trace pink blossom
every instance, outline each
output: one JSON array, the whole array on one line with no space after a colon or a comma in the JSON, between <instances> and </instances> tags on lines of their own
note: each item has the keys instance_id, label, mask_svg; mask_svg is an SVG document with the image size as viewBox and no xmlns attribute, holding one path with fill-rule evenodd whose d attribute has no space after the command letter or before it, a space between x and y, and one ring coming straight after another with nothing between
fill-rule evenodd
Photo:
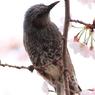
<instances>
[{"instance_id":1,"label":"pink blossom","mask_svg":"<svg viewBox=\"0 0 95 95\"><path fill-rule=\"evenodd\" d=\"M75 55L76 53L80 53L82 56L86 57L87 54L89 50L86 44L79 42L72 42L68 45L74 50Z\"/></svg>"},{"instance_id":2,"label":"pink blossom","mask_svg":"<svg viewBox=\"0 0 95 95\"><path fill-rule=\"evenodd\" d=\"M95 50L93 50L92 53L92 57L95 61Z\"/></svg>"},{"instance_id":3,"label":"pink blossom","mask_svg":"<svg viewBox=\"0 0 95 95\"><path fill-rule=\"evenodd\" d=\"M93 46L91 46L86 56L87 58L91 56L92 56L92 57L95 61L95 51Z\"/></svg>"},{"instance_id":4,"label":"pink blossom","mask_svg":"<svg viewBox=\"0 0 95 95\"><path fill-rule=\"evenodd\" d=\"M95 0L92 0L92 3L95 3Z\"/></svg>"},{"instance_id":5,"label":"pink blossom","mask_svg":"<svg viewBox=\"0 0 95 95\"><path fill-rule=\"evenodd\" d=\"M79 32L75 37L74 35L74 40L75 42L79 42L79 37L78 39Z\"/></svg>"},{"instance_id":6,"label":"pink blossom","mask_svg":"<svg viewBox=\"0 0 95 95\"><path fill-rule=\"evenodd\" d=\"M79 94L82 95L93 95L93 92L88 90L84 90Z\"/></svg>"},{"instance_id":7,"label":"pink blossom","mask_svg":"<svg viewBox=\"0 0 95 95\"><path fill-rule=\"evenodd\" d=\"M85 5L86 3L91 10L91 3L95 3L95 0L77 0L84 5L84 3Z\"/></svg>"},{"instance_id":8,"label":"pink blossom","mask_svg":"<svg viewBox=\"0 0 95 95\"><path fill-rule=\"evenodd\" d=\"M94 50L94 47L92 46L90 46L90 50Z\"/></svg>"},{"instance_id":9,"label":"pink blossom","mask_svg":"<svg viewBox=\"0 0 95 95\"><path fill-rule=\"evenodd\" d=\"M28 55L22 47L18 52L16 56L17 58L17 60L27 60L28 59Z\"/></svg>"},{"instance_id":10,"label":"pink blossom","mask_svg":"<svg viewBox=\"0 0 95 95\"><path fill-rule=\"evenodd\" d=\"M46 82L44 82L42 88L42 90L45 94L46 92L46 95L50 94L49 93L49 91L48 86Z\"/></svg>"},{"instance_id":11,"label":"pink blossom","mask_svg":"<svg viewBox=\"0 0 95 95\"><path fill-rule=\"evenodd\" d=\"M87 90L83 90L83 91L79 93L81 94L76 93L75 95L95 95L95 91Z\"/></svg>"},{"instance_id":12,"label":"pink blossom","mask_svg":"<svg viewBox=\"0 0 95 95\"><path fill-rule=\"evenodd\" d=\"M61 17L59 21L60 21L61 25L59 28L59 31L63 33L63 29L64 17ZM70 21L69 26L69 30L71 27L72 23Z\"/></svg>"},{"instance_id":13,"label":"pink blossom","mask_svg":"<svg viewBox=\"0 0 95 95\"><path fill-rule=\"evenodd\" d=\"M87 89L90 91L95 91L95 88L91 89Z\"/></svg>"}]
</instances>

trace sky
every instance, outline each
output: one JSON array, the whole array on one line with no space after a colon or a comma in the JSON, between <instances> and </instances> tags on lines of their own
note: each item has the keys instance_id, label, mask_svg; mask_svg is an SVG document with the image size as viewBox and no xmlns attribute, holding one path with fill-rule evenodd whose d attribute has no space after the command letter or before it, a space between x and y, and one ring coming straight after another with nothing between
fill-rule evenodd
<instances>
[{"instance_id":1,"label":"sky","mask_svg":"<svg viewBox=\"0 0 95 95\"><path fill-rule=\"evenodd\" d=\"M22 66L27 66L31 65L31 63L24 49L22 40L23 38L23 25L24 15L27 9L31 6L36 4L43 3L47 5L51 4L52 3L56 1L54 0L11 0L1 0L0 3L0 59L2 63L5 63L13 65ZM42 92L41 88L44 81L37 73L35 70L33 73L32 73L27 70L22 69L22 70L6 67L0 67L0 95L30 95L34 94L36 95L40 93L42 95L46 95ZM94 60L91 58L85 58L78 54L75 55L72 49L69 48L69 46L68 46L71 58L76 72L77 79L79 84L82 89L95 88L95 73L95 60ZM87 23L92 23L93 20L95 16L95 9L94 7L95 5L92 6L92 9L90 9L86 6L88 5L83 5L76 0L72 0L70 7L71 7L71 15L72 19L76 19L81 20ZM62 20L60 23L60 19L64 18L64 0L60 0L60 3L58 4L51 10L50 15L51 19L58 27L62 26L64 22ZM74 28L70 28L68 38L71 39L79 32L79 30ZM73 23L75 24L73 25L80 26L82 26L81 25ZM50 93L49 95L55 95L54 93ZM50 89L54 89L50 86L49 85Z\"/></svg>"}]
</instances>

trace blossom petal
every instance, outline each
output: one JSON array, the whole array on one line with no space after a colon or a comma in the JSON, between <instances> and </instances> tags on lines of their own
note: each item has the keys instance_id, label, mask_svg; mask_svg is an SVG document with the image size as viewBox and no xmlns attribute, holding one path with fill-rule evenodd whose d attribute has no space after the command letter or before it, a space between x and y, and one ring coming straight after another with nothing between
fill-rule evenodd
<instances>
[{"instance_id":1,"label":"blossom petal","mask_svg":"<svg viewBox=\"0 0 95 95\"><path fill-rule=\"evenodd\" d=\"M79 42L71 42L69 45L71 49L73 49L75 54L78 53L79 53L83 56L88 58L89 57L91 56L91 53L86 44Z\"/></svg>"},{"instance_id":2,"label":"blossom petal","mask_svg":"<svg viewBox=\"0 0 95 95\"><path fill-rule=\"evenodd\" d=\"M46 92L46 95L50 94L49 93L49 91L48 86L46 82L44 82L42 88L42 90L45 94Z\"/></svg>"},{"instance_id":3,"label":"blossom petal","mask_svg":"<svg viewBox=\"0 0 95 95\"><path fill-rule=\"evenodd\" d=\"M95 61L95 51L93 49L92 55L92 57Z\"/></svg>"},{"instance_id":4,"label":"blossom petal","mask_svg":"<svg viewBox=\"0 0 95 95\"><path fill-rule=\"evenodd\" d=\"M87 90L83 90L80 94L81 95L93 95L93 93L92 92Z\"/></svg>"},{"instance_id":5,"label":"blossom petal","mask_svg":"<svg viewBox=\"0 0 95 95\"><path fill-rule=\"evenodd\" d=\"M91 7L91 3L94 3L95 1L93 0L77 0L84 5L84 4L87 5L88 5L88 6L91 10L92 5Z\"/></svg>"}]
</instances>

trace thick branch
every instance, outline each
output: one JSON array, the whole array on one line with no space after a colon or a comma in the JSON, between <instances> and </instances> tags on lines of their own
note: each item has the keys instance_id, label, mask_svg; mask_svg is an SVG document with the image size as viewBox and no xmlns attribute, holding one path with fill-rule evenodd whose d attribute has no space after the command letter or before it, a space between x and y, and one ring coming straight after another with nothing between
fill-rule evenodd
<instances>
[{"instance_id":1,"label":"thick branch","mask_svg":"<svg viewBox=\"0 0 95 95\"><path fill-rule=\"evenodd\" d=\"M62 55L63 59L63 68L62 72L64 72L65 69L68 69L67 57L66 59L67 55L66 57L67 45L67 41L68 33L68 29L70 18L70 12L69 5L70 7L69 2L69 0L64 0L65 2L65 20L63 34L63 49L62 47L63 51L62 49L63 53ZM66 95L70 95L70 92L68 80L68 76L66 76L64 75L65 86L66 90Z\"/></svg>"},{"instance_id":2,"label":"thick branch","mask_svg":"<svg viewBox=\"0 0 95 95\"><path fill-rule=\"evenodd\" d=\"M65 0L65 20L63 34L63 57L64 55L63 59L63 63L65 63L66 63L66 64L64 64L66 68L67 66L68 68L67 64L66 59L66 55L67 45L67 39L68 33L68 29L70 18L69 5L69 0Z\"/></svg>"}]
</instances>

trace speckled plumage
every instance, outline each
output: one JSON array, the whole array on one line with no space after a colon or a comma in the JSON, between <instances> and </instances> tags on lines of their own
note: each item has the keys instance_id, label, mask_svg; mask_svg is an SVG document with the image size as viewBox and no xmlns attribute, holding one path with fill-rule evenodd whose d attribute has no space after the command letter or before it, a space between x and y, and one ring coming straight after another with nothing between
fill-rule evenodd
<instances>
[{"instance_id":1,"label":"speckled plumage","mask_svg":"<svg viewBox=\"0 0 95 95\"><path fill-rule=\"evenodd\" d=\"M62 38L61 38L62 36L57 27L53 22L51 22L49 15L50 10L59 2L55 2L48 6L41 4L30 7L27 11L25 15L24 24L24 34L23 38L25 49L27 52L33 65L36 66L44 66L46 64L51 63L51 64L44 67L40 70L37 70L40 75L49 83L55 88L55 90L63 95L63 91L64 87L62 84L63 80L62 79L62 70L61 65L62 57L62 51L61 47L59 47L61 43ZM80 91L80 89L78 85L77 81L75 77L74 69L72 65L68 51L67 52L67 61L69 65L70 77L70 85L69 83L71 94L72 95L76 92ZM57 59L59 60L56 60Z\"/></svg>"}]
</instances>

